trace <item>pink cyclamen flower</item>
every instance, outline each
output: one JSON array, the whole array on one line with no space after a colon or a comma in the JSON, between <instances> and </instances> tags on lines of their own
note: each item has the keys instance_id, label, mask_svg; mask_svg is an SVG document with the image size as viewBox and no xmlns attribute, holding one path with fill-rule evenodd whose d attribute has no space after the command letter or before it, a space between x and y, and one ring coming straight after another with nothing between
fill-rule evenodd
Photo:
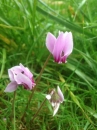
<instances>
[{"instance_id":1,"label":"pink cyclamen flower","mask_svg":"<svg viewBox=\"0 0 97 130\"><path fill-rule=\"evenodd\" d=\"M50 94L46 95L46 97L50 102L53 108L54 112L53 111L53 116L56 114L59 108L61 102L62 103L64 101L64 97L62 92L59 87L58 85L57 89L57 93L55 89L52 90Z\"/></svg>"},{"instance_id":2,"label":"pink cyclamen flower","mask_svg":"<svg viewBox=\"0 0 97 130\"><path fill-rule=\"evenodd\" d=\"M73 40L72 33L70 32L66 32L64 33L59 31L59 36L56 38L53 34L52 35L49 31L46 38L46 44L47 48L53 56L55 61L55 62L62 63L66 63L66 60L67 58L71 53L73 49Z\"/></svg>"},{"instance_id":3,"label":"pink cyclamen flower","mask_svg":"<svg viewBox=\"0 0 97 130\"><path fill-rule=\"evenodd\" d=\"M19 85L23 85L25 89L27 89L31 90L35 85L35 83L33 79L33 75L29 70L26 66L25 68L20 62L20 65L19 66L15 66L9 69L8 70L9 77L11 82L9 83L4 91L5 92L12 92L16 90L18 86Z\"/></svg>"}]
</instances>

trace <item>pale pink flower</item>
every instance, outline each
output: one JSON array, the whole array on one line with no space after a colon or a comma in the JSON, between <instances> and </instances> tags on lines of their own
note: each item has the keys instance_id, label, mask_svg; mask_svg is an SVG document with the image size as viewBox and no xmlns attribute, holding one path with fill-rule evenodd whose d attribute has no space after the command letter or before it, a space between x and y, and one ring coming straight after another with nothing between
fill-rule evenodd
<instances>
[{"instance_id":1,"label":"pale pink flower","mask_svg":"<svg viewBox=\"0 0 97 130\"><path fill-rule=\"evenodd\" d=\"M9 83L4 91L7 92L12 92L16 90L18 86L18 85L22 85L25 89L27 89L31 90L35 85L34 78L33 80L33 75L29 70L26 66L25 68L20 62L20 65L19 66L15 66L9 69L8 70L9 77L11 82Z\"/></svg>"},{"instance_id":2,"label":"pale pink flower","mask_svg":"<svg viewBox=\"0 0 97 130\"><path fill-rule=\"evenodd\" d=\"M53 108L54 112L53 111L53 116L56 114L59 108L61 102L62 103L64 100L64 96L62 92L59 87L58 85L57 90L57 91L54 89L52 90L50 94L46 95L46 97L50 102Z\"/></svg>"},{"instance_id":3,"label":"pale pink flower","mask_svg":"<svg viewBox=\"0 0 97 130\"><path fill-rule=\"evenodd\" d=\"M52 34L49 32L48 33L46 39L46 46L47 48L53 56L55 61L56 62L61 63L65 63L67 58L71 53L73 49L73 40L72 33L70 32L66 32L64 33L59 31L59 34L57 38Z\"/></svg>"}]
</instances>

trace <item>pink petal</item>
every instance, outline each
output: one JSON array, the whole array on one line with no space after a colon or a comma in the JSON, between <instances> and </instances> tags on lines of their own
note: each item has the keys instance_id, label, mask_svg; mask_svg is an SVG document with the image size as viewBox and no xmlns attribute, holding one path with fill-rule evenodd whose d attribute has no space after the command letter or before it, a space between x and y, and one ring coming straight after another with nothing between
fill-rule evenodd
<instances>
[{"instance_id":1,"label":"pink petal","mask_svg":"<svg viewBox=\"0 0 97 130\"><path fill-rule=\"evenodd\" d=\"M56 37L52 34L50 32L47 34L46 41L46 46L48 50L52 53L54 48L54 46L56 42Z\"/></svg>"},{"instance_id":2,"label":"pink petal","mask_svg":"<svg viewBox=\"0 0 97 130\"><path fill-rule=\"evenodd\" d=\"M64 96L59 86L58 85L57 90L58 94L60 98L60 99L61 104L64 100Z\"/></svg>"},{"instance_id":3,"label":"pink petal","mask_svg":"<svg viewBox=\"0 0 97 130\"><path fill-rule=\"evenodd\" d=\"M22 84L23 85L24 84L28 86L28 89L32 89L32 88L35 84L36 83L32 83L32 82L28 77L21 73L20 73L15 76L15 80L17 83L18 84Z\"/></svg>"},{"instance_id":4,"label":"pink petal","mask_svg":"<svg viewBox=\"0 0 97 130\"><path fill-rule=\"evenodd\" d=\"M14 75L11 69L8 69L8 74L11 81L14 81Z\"/></svg>"},{"instance_id":5,"label":"pink petal","mask_svg":"<svg viewBox=\"0 0 97 130\"><path fill-rule=\"evenodd\" d=\"M5 92L12 92L16 90L17 88L17 84L14 80L13 82L9 83L4 91Z\"/></svg>"},{"instance_id":6,"label":"pink petal","mask_svg":"<svg viewBox=\"0 0 97 130\"><path fill-rule=\"evenodd\" d=\"M9 77L11 81L14 81L14 75L15 75L22 72L22 70L20 66L14 66L16 67L11 67L13 68L9 69L8 70Z\"/></svg>"},{"instance_id":7,"label":"pink petal","mask_svg":"<svg viewBox=\"0 0 97 130\"><path fill-rule=\"evenodd\" d=\"M21 73L22 72L22 68L19 66L15 66L10 69L14 74Z\"/></svg>"},{"instance_id":8,"label":"pink petal","mask_svg":"<svg viewBox=\"0 0 97 130\"><path fill-rule=\"evenodd\" d=\"M27 75L27 77L32 78L33 76L33 75L29 70L26 66L25 68L20 62L20 66L22 70L23 70L25 75Z\"/></svg>"},{"instance_id":9,"label":"pink petal","mask_svg":"<svg viewBox=\"0 0 97 130\"><path fill-rule=\"evenodd\" d=\"M72 53L73 47L73 40L72 33L70 31L66 36L65 40L65 44L63 50L64 52L64 56L66 56L70 55L71 51ZM65 34L64 33L64 35L65 35Z\"/></svg>"},{"instance_id":10,"label":"pink petal","mask_svg":"<svg viewBox=\"0 0 97 130\"><path fill-rule=\"evenodd\" d=\"M61 52L62 52L65 45L65 40L68 33L69 32L62 33L64 32L60 32L56 42L55 47L54 45L53 55L56 61L60 60L60 58Z\"/></svg>"}]
</instances>

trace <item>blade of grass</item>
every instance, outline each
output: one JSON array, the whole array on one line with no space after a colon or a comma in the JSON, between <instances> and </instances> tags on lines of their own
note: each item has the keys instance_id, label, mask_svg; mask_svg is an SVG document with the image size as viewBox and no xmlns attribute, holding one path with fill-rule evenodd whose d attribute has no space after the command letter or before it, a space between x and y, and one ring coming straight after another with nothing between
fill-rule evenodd
<instances>
[{"instance_id":1,"label":"blade of grass","mask_svg":"<svg viewBox=\"0 0 97 130\"><path fill-rule=\"evenodd\" d=\"M46 18L48 17L58 23L64 26L65 26L70 29L75 31L86 35L90 37L94 37L95 35L92 33L86 31L82 28L81 27L74 24L70 22L65 19L58 18L58 17L53 15L42 9L38 6L37 7L37 11L43 15L47 17Z\"/></svg>"},{"instance_id":2,"label":"blade of grass","mask_svg":"<svg viewBox=\"0 0 97 130\"><path fill-rule=\"evenodd\" d=\"M82 111L85 116L91 124L94 124L92 121L85 112L81 105L79 101L72 91L71 92L69 88L66 84L65 86L69 93L71 98L74 102ZM59 77L62 82L65 83L65 81L62 75L60 73Z\"/></svg>"},{"instance_id":3,"label":"blade of grass","mask_svg":"<svg viewBox=\"0 0 97 130\"><path fill-rule=\"evenodd\" d=\"M2 51L3 54L2 63L0 74L0 77L1 79L5 68L6 58L6 50L4 48Z\"/></svg>"}]
</instances>

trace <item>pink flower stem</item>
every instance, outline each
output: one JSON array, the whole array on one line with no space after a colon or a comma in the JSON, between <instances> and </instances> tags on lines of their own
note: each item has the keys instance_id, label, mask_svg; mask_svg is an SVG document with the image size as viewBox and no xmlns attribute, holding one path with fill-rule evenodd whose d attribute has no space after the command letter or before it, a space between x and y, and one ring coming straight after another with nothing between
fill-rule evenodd
<instances>
[{"instance_id":1,"label":"pink flower stem","mask_svg":"<svg viewBox=\"0 0 97 130\"><path fill-rule=\"evenodd\" d=\"M36 85L34 89L32 89L32 92L30 96L29 97L25 110L21 119L23 122L24 120L24 116L25 118L26 112L27 110L33 95L38 84L41 78L43 72L51 56L51 53L47 58L45 62L43 67L42 68L38 77L36 81Z\"/></svg>"},{"instance_id":2,"label":"pink flower stem","mask_svg":"<svg viewBox=\"0 0 97 130\"><path fill-rule=\"evenodd\" d=\"M37 116L43 106L46 101L46 98L45 98L41 105L35 114L30 122L32 123Z\"/></svg>"}]
</instances>

